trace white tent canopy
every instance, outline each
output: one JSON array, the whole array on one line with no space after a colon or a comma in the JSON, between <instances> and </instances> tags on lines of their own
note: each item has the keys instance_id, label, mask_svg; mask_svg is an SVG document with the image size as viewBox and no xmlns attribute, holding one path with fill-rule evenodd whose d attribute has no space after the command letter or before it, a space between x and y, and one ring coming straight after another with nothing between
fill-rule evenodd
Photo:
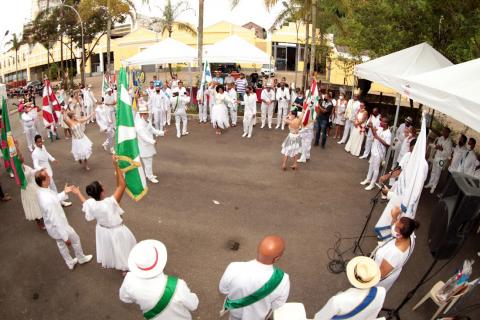
<instances>
[{"instance_id":1,"label":"white tent canopy","mask_svg":"<svg viewBox=\"0 0 480 320\"><path fill-rule=\"evenodd\" d=\"M270 63L270 59L269 55L255 46L235 35L232 35L216 43L205 50L205 57L204 59L210 63L229 63L233 62L238 63L247 63L266 64Z\"/></svg>"},{"instance_id":2,"label":"white tent canopy","mask_svg":"<svg viewBox=\"0 0 480 320\"><path fill-rule=\"evenodd\" d=\"M151 46L135 55L125 60L126 65L145 65L156 64L179 63L192 63L196 61L197 57L197 50L177 40L170 38L168 38L156 44Z\"/></svg>"},{"instance_id":3,"label":"white tent canopy","mask_svg":"<svg viewBox=\"0 0 480 320\"><path fill-rule=\"evenodd\" d=\"M355 75L360 78L369 80L373 82L378 83L393 89L400 93L403 91L403 86L406 84L405 79L408 77L446 67L451 66L451 62L427 43L426 42L399 51L355 66Z\"/></svg>"},{"instance_id":4,"label":"white tent canopy","mask_svg":"<svg viewBox=\"0 0 480 320\"><path fill-rule=\"evenodd\" d=\"M474 60L408 78L405 85L402 93L414 100L424 104L445 114L463 123L476 131L480 132L480 59Z\"/></svg>"}]
</instances>

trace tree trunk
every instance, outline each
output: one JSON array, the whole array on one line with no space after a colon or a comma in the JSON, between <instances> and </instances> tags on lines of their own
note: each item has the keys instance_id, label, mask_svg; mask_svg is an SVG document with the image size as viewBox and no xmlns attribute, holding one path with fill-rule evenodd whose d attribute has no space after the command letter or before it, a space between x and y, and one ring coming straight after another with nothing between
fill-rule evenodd
<instances>
[{"instance_id":1,"label":"tree trunk","mask_svg":"<svg viewBox=\"0 0 480 320\"><path fill-rule=\"evenodd\" d=\"M202 70L203 40L203 30L204 10L204 0L199 0L199 10L198 31L198 66L200 72Z\"/></svg>"},{"instance_id":2,"label":"tree trunk","mask_svg":"<svg viewBox=\"0 0 480 320\"><path fill-rule=\"evenodd\" d=\"M16 54L15 58L16 60L15 59L16 75L16 79L17 83L19 79L18 78L18 49L15 50L15 56ZM18 83L17 84L18 86Z\"/></svg>"},{"instance_id":3,"label":"tree trunk","mask_svg":"<svg viewBox=\"0 0 480 320\"><path fill-rule=\"evenodd\" d=\"M49 57L50 42L51 41L47 40L47 78L50 78L50 55ZM49 0L47 0L46 9L48 13L49 7Z\"/></svg>"},{"instance_id":4,"label":"tree trunk","mask_svg":"<svg viewBox=\"0 0 480 320\"><path fill-rule=\"evenodd\" d=\"M298 36L299 30L299 25L297 21L296 24L296 46L295 65L295 77L294 84L295 82L295 87L298 87L297 81L298 73L298 68L299 50L299 40ZM293 90L295 90L295 88L290 88Z\"/></svg>"},{"instance_id":5,"label":"tree trunk","mask_svg":"<svg viewBox=\"0 0 480 320\"><path fill-rule=\"evenodd\" d=\"M303 56L304 64L304 65L302 77L302 85L305 91L307 89L308 77L307 60L308 62L308 50L309 30L309 20L306 16L305 23L306 27L305 36L304 56L304 58Z\"/></svg>"},{"instance_id":6,"label":"tree trunk","mask_svg":"<svg viewBox=\"0 0 480 320\"><path fill-rule=\"evenodd\" d=\"M312 3L312 11L311 15L312 27L311 48L310 55L310 66L309 73L313 80L315 69L315 64L316 44L316 34L317 16L316 18L317 10L317 0L313 0Z\"/></svg>"},{"instance_id":7,"label":"tree trunk","mask_svg":"<svg viewBox=\"0 0 480 320\"><path fill-rule=\"evenodd\" d=\"M107 25L107 74L110 74L110 50L111 30L112 26L111 23L111 19L109 10L110 6L110 0L108 0L107 3L108 16Z\"/></svg>"},{"instance_id":8,"label":"tree trunk","mask_svg":"<svg viewBox=\"0 0 480 320\"><path fill-rule=\"evenodd\" d=\"M64 67L63 46L63 32L60 36L60 74L61 84L61 88L66 89L66 85ZM62 20L63 22L63 10L60 10L61 21Z\"/></svg>"}]
</instances>

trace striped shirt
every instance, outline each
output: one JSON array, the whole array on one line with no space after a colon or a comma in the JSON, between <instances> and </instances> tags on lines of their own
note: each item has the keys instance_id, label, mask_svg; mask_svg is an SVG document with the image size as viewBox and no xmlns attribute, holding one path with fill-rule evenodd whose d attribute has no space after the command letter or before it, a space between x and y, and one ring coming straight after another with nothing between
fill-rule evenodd
<instances>
[{"instance_id":1,"label":"striped shirt","mask_svg":"<svg viewBox=\"0 0 480 320\"><path fill-rule=\"evenodd\" d=\"M245 78L242 79L240 78L235 81L236 89L236 91L241 94L244 94L246 89L247 83L247 82Z\"/></svg>"}]
</instances>

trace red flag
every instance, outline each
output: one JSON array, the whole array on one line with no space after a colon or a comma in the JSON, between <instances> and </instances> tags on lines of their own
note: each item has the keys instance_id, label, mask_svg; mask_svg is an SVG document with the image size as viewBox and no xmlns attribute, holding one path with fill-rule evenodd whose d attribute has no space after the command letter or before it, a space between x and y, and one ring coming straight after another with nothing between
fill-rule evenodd
<instances>
[{"instance_id":1,"label":"red flag","mask_svg":"<svg viewBox=\"0 0 480 320\"><path fill-rule=\"evenodd\" d=\"M311 86L309 91L307 91L307 95L304 101L303 109L304 111L302 122L303 126L305 126L309 123L315 120L316 116L318 112L319 96L318 92L317 83L315 79L312 79Z\"/></svg>"},{"instance_id":2,"label":"red flag","mask_svg":"<svg viewBox=\"0 0 480 320\"><path fill-rule=\"evenodd\" d=\"M61 111L61 107L57 100L55 95L51 87L50 81L46 78L43 90L43 97L42 101L43 109L43 117L44 123L46 128L50 128L53 132L54 125L58 122L57 114L53 111Z\"/></svg>"}]
</instances>

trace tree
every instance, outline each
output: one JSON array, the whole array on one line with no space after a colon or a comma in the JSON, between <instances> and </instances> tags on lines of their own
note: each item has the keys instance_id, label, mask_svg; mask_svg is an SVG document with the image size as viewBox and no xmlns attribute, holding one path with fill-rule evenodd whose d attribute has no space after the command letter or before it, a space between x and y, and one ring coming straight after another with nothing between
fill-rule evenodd
<instances>
[{"instance_id":1,"label":"tree","mask_svg":"<svg viewBox=\"0 0 480 320\"><path fill-rule=\"evenodd\" d=\"M165 32L168 32L168 37L171 37L175 26L179 31L184 31L191 34L191 35L196 36L197 32L193 26L185 22L177 21L178 17L183 13L191 9L185 0L179 1L172 5L171 0L167 0L165 6L162 10L160 18L152 18L150 25L156 32L162 33L162 37ZM169 71L171 76L173 76L171 64L169 64Z\"/></svg>"},{"instance_id":2,"label":"tree","mask_svg":"<svg viewBox=\"0 0 480 320\"><path fill-rule=\"evenodd\" d=\"M14 33L12 39L6 43L8 44L6 45L11 45L11 50L13 49L15 52L15 67L16 71L15 80L18 81L18 51L20 48L22 44L22 43L18 38L16 33Z\"/></svg>"}]
</instances>

